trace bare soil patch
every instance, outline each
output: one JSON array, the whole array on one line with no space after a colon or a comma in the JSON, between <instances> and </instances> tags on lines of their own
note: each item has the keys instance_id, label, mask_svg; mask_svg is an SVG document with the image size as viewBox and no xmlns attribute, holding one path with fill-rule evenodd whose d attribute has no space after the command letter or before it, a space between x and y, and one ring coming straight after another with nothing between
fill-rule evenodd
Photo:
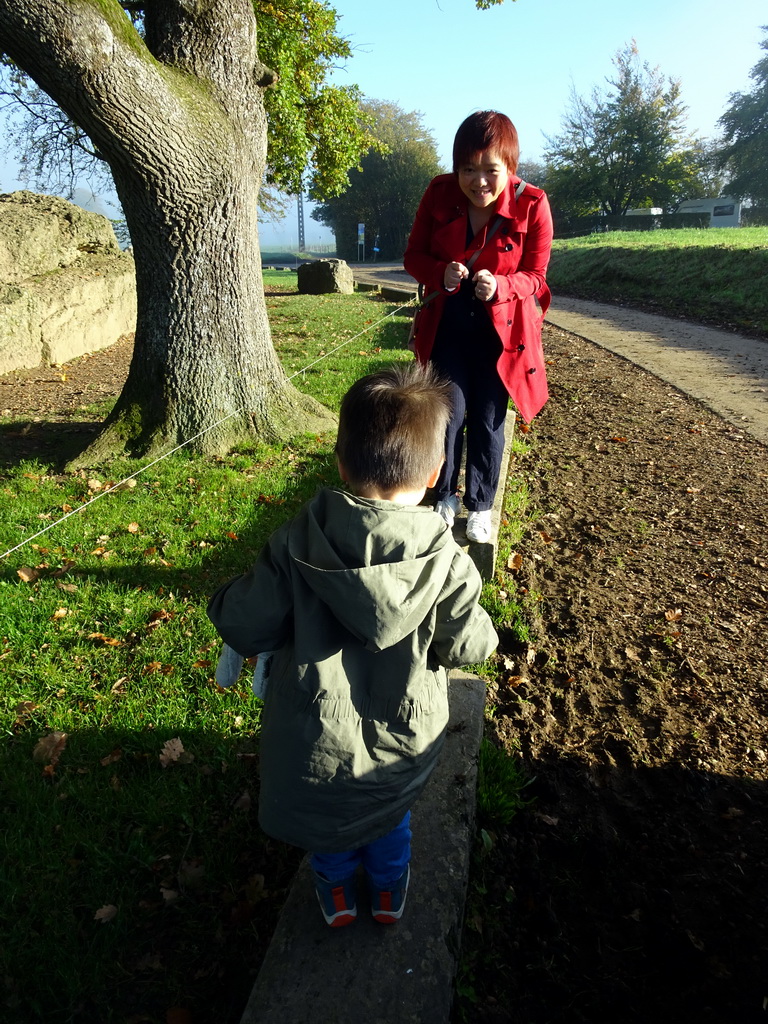
<instances>
[{"instance_id":1,"label":"bare soil patch","mask_svg":"<svg viewBox=\"0 0 768 1024\"><path fill-rule=\"evenodd\" d=\"M465 1020L545 1022L575 1021L702 1022L743 1024L764 1019L768 982L765 959L768 900L768 571L768 450L668 384L601 348L555 328L545 335L552 397L532 431L536 446L521 464L539 514L521 548L523 565L518 575L535 610L536 630L530 649L503 641L510 676L490 694L497 737L510 750L519 750L532 777L533 807L498 834L485 871L493 879L474 929L482 933L485 949L503 949L503 956L475 957L477 1003L464 1005Z\"/></svg>"}]
</instances>

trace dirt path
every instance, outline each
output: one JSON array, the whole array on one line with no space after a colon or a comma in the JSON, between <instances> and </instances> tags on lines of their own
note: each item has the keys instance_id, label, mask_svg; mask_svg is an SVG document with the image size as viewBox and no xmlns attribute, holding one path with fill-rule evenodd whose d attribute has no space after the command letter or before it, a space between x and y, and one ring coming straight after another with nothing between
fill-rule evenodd
<instances>
[{"instance_id":1,"label":"dirt path","mask_svg":"<svg viewBox=\"0 0 768 1024\"><path fill-rule=\"evenodd\" d=\"M765 1019L768 888L768 616L768 452L760 443L655 376L585 340L551 327L544 336L552 398L532 429L535 447L519 466L538 514L520 548L522 567L514 576L528 598L535 624L530 645L502 638L505 677L489 694L497 738L511 750L520 752L532 777L535 806L499 833L491 857L489 890L480 902L482 941L474 982L480 1001L469 1008L470 1021L603 1022L744 1024Z\"/></svg>"}]
</instances>

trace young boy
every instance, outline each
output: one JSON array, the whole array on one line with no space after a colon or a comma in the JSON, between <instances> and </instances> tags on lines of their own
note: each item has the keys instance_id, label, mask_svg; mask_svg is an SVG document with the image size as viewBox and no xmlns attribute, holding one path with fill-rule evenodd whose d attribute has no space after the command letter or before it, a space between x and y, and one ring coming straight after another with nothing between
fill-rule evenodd
<instances>
[{"instance_id":1,"label":"young boy","mask_svg":"<svg viewBox=\"0 0 768 1024\"><path fill-rule=\"evenodd\" d=\"M499 640L487 614L477 605L482 582L471 560L456 544L443 519L419 503L439 474L450 407L447 388L427 366L394 366L358 380L342 400L336 449L339 473L347 489L325 488L272 536L251 571L225 584L212 596L207 612L227 645L245 657L274 650L265 696L260 743L261 773L259 821L266 834L310 851L318 898L326 922L334 928L349 924L356 918L355 872L361 864L367 876L374 919L388 925L402 916L410 874L410 806L425 786L442 746L448 718L446 668L484 660Z\"/></svg>"}]
</instances>

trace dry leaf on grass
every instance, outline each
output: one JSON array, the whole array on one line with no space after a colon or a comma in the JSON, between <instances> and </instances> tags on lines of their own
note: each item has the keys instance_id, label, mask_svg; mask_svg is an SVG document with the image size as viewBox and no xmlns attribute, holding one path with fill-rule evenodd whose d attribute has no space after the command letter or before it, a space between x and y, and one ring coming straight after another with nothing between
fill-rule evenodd
<instances>
[{"instance_id":1,"label":"dry leaf on grass","mask_svg":"<svg viewBox=\"0 0 768 1024\"><path fill-rule=\"evenodd\" d=\"M122 646L122 641L109 637L102 633L98 632L95 632L88 634L87 638L93 640L97 640L104 644L104 645L117 647L118 646Z\"/></svg>"},{"instance_id":2,"label":"dry leaf on grass","mask_svg":"<svg viewBox=\"0 0 768 1024\"><path fill-rule=\"evenodd\" d=\"M94 916L94 920L100 921L101 924L105 924L113 920L118 911L116 906L112 905L104 905L95 912Z\"/></svg>"},{"instance_id":3,"label":"dry leaf on grass","mask_svg":"<svg viewBox=\"0 0 768 1024\"><path fill-rule=\"evenodd\" d=\"M40 577L40 573L37 569L29 567L22 567L17 570L17 574L24 582L33 582Z\"/></svg>"},{"instance_id":4,"label":"dry leaf on grass","mask_svg":"<svg viewBox=\"0 0 768 1024\"><path fill-rule=\"evenodd\" d=\"M165 742L159 757L161 765L165 768L175 764L187 764L194 760L194 755L184 750L182 742L179 738L173 738Z\"/></svg>"},{"instance_id":5,"label":"dry leaf on grass","mask_svg":"<svg viewBox=\"0 0 768 1024\"><path fill-rule=\"evenodd\" d=\"M52 766L56 765L66 745L67 739L67 734L60 731L54 731L40 739L34 748L32 756L35 761L39 763L46 763Z\"/></svg>"}]
</instances>

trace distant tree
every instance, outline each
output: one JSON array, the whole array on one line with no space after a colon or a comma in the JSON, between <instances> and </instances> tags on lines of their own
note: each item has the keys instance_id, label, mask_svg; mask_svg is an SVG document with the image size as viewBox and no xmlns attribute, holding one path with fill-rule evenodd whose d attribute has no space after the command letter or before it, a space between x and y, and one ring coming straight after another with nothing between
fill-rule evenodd
<instances>
[{"instance_id":1,"label":"distant tree","mask_svg":"<svg viewBox=\"0 0 768 1024\"><path fill-rule=\"evenodd\" d=\"M546 189L548 169L545 163L537 161L521 160L518 165L517 170L517 174L524 180L537 187Z\"/></svg>"},{"instance_id":2,"label":"distant tree","mask_svg":"<svg viewBox=\"0 0 768 1024\"><path fill-rule=\"evenodd\" d=\"M740 198L749 198L759 205L768 205L768 52L751 70L750 77L754 82L754 89L748 93L735 93L730 96L730 106L718 121L724 132L723 145L719 154L719 166L725 170L727 181L726 188L727 194ZM760 43L761 49L768 51L768 35ZM762 31L768 33L768 26L763 26Z\"/></svg>"},{"instance_id":3,"label":"distant tree","mask_svg":"<svg viewBox=\"0 0 768 1024\"><path fill-rule=\"evenodd\" d=\"M608 80L609 90L603 91L596 87L587 100L573 91L561 134L547 141L547 188L555 206L573 215L586 215L594 213L623 214L630 208L648 206L672 207L690 191L696 165L692 141L684 135L685 109L680 101L680 82L664 78L659 69L641 62L634 41L614 56L615 77Z\"/></svg>"},{"instance_id":4,"label":"distant tree","mask_svg":"<svg viewBox=\"0 0 768 1024\"><path fill-rule=\"evenodd\" d=\"M368 253L378 237L379 259L401 259L419 202L428 183L441 169L434 139L421 123L421 115L416 112L405 113L397 104L368 99L362 105L380 149L371 151L362 159L359 167L349 172L349 185L343 194L320 203L312 212L312 217L331 228L335 232L338 255L351 260L357 258L357 224L365 223L366 248Z\"/></svg>"}]
</instances>

